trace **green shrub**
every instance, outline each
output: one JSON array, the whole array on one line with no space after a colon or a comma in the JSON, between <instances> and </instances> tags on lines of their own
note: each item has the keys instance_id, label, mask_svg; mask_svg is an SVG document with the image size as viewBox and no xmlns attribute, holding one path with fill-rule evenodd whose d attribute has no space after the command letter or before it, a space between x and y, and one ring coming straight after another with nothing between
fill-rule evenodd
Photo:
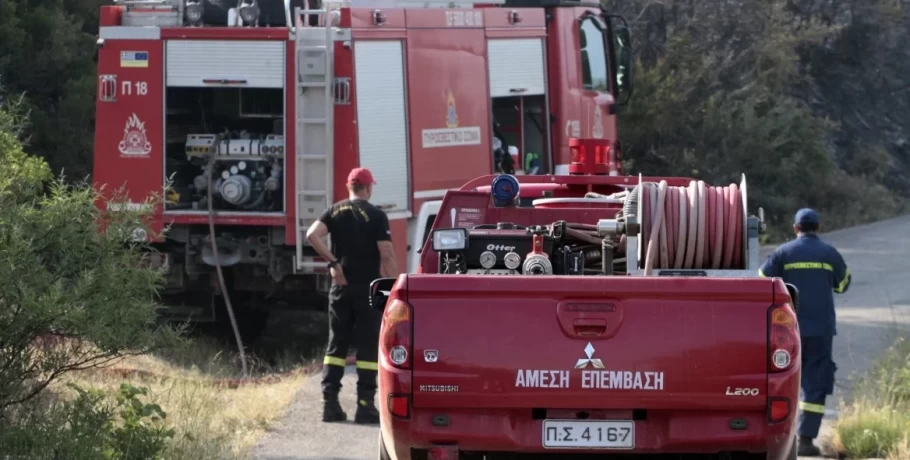
<instances>
[{"instance_id":1,"label":"green shrub","mask_svg":"<svg viewBox=\"0 0 910 460\"><path fill-rule=\"evenodd\" d=\"M70 384L69 387L77 393L77 398L45 409L30 407L28 412L20 415L14 423L0 427L0 450L11 459L29 459L40 460L49 459L94 460L160 460L175 430L164 425L166 414L159 405L144 403L140 397L147 394L147 388L137 388L128 384L122 384L114 402L109 401L100 390L86 389Z\"/></svg>"},{"instance_id":2,"label":"green shrub","mask_svg":"<svg viewBox=\"0 0 910 460\"><path fill-rule=\"evenodd\" d=\"M843 407L835 427L835 449L844 453L851 458L896 458L908 449L908 437L910 437L910 341L900 337L871 368L858 382L854 391L853 401Z\"/></svg>"},{"instance_id":3,"label":"green shrub","mask_svg":"<svg viewBox=\"0 0 910 460\"><path fill-rule=\"evenodd\" d=\"M841 414L836 426L836 447L850 458L885 458L892 452L907 435L910 424L910 415L901 410L882 405L875 401L859 401L854 403Z\"/></svg>"},{"instance_id":4,"label":"green shrub","mask_svg":"<svg viewBox=\"0 0 910 460\"><path fill-rule=\"evenodd\" d=\"M15 103L0 99L0 345L0 421L5 416L4 410L38 396L51 382L68 372L107 365L128 353L140 353L173 343L177 337L173 329L156 323L157 295L163 283L163 273L144 264L144 252L150 248L145 241L136 241L132 236L137 229L151 233L146 224L147 210L110 211L98 206L102 195L87 183L68 185L62 179L54 180L46 163L24 151L18 136L22 118ZM127 199L122 191L113 191L113 204L121 204Z\"/></svg>"}]
</instances>

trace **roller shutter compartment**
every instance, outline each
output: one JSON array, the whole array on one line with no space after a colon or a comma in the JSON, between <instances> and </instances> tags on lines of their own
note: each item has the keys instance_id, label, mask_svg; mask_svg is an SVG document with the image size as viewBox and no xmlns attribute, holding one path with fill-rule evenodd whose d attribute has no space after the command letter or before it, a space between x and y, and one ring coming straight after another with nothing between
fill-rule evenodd
<instances>
[{"instance_id":1,"label":"roller shutter compartment","mask_svg":"<svg viewBox=\"0 0 910 460\"><path fill-rule=\"evenodd\" d=\"M489 76L491 97L544 95L546 89L543 38L531 38L509 39L488 39L488 48Z\"/></svg>"},{"instance_id":2,"label":"roller shutter compartment","mask_svg":"<svg viewBox=\"0 0 910 460\"><path fill-rule=\"evenodd\" d=\"M403 45L400 40L365 40L355 42L354 48L355 68L355 92L357 101L358 137L360 165L371 170L377 183L370 201L387 212L397 212L409 210L408 132L406 123Z\"/></svg>"},{"instance_id":3,"label":"roller shutter compartment","mask_svg":"<svg viewBox=\"0 0 910 460\"><path fill-rule=\"evenodd\" d=\"M256 88L283 88L285 71L285 41L259 41L167 40L166 45L166 75L167 87L182 87L233 86Z\"/></svg>"}]
</instances>

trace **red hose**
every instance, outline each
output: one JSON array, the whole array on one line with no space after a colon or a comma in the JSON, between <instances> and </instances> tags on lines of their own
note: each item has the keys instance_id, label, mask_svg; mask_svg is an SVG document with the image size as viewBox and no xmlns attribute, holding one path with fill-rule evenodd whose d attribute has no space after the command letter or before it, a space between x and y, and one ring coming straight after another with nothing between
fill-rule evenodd
<instances>
[{"instance_id":1,"label":"red hose","mask_svg":"<svg viewBox=\"0 0 910 460\"><path fill-rule=\"evenodd\" d=\"M678 234L676 250L673 267L677 269L681 268L685 262L686 253L686 249L688 242L688 220L689 200L686 188L680 187L672 187L678 197L677 203L678 207L678 223L676 227Z\"/></svg>"},{"instance_id":2,"label":"red hose","mask_svg":"<svg viewBox=\"0 0 910 460\"><path fill-rule=\"evenodd\" d=\"M707 186L703 181L691 181L688 187L669 187L665 180L658 183L645 183L639 197L641 201L641 257L644 262L645 275L649 275L653 269L743 269L743 216L742 195L736 184L720 187Z\"/></svg>"}]
</instances>

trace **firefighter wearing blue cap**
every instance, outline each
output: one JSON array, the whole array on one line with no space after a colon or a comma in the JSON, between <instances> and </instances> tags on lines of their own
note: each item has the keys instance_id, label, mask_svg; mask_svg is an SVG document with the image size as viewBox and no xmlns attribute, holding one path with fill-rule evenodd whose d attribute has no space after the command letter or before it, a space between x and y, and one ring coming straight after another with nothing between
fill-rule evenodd
<instances>
[{"instance_id":1,"label":"firefighter wearing blue cap","mask_svg":"<svg viewBox=\"0 0 910 460\"><path fill-rule=\"evenodd\" d=\"M798 323L801 337L802 363L800 412L798 423L798 456L819 456L821 451L812 442L818 435L825 409L825 398L833 393L834 375L837 368L832 359L832 347L833 337L836 333L836 318L832 293L844 293L851 283L850 271L841 255L836 249L819 238L820 223L818 215L813 209L803 208L796 213L793 228L797 238L778 247L768 258L760 268L759 275L767 277L780 277L787 283L793 284L799 291Z\"/></svg>"}]
</instances>

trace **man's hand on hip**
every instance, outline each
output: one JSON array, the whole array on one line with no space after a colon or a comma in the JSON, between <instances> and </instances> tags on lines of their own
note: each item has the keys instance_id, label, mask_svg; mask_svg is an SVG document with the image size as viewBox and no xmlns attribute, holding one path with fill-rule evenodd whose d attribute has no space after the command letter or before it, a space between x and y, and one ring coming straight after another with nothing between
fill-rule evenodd
<instances>
[{"instance_id":1,"label":"man's hand on hip","mask_svg":"<svg viewBox=\"0 0 910 460\"><path fill-rule=\"evenodd\" d=\"M343 286L347 284L347 282L342 269L340 265L330 268L330 272L335 284Z\"/></svg>"}]
</instances>

